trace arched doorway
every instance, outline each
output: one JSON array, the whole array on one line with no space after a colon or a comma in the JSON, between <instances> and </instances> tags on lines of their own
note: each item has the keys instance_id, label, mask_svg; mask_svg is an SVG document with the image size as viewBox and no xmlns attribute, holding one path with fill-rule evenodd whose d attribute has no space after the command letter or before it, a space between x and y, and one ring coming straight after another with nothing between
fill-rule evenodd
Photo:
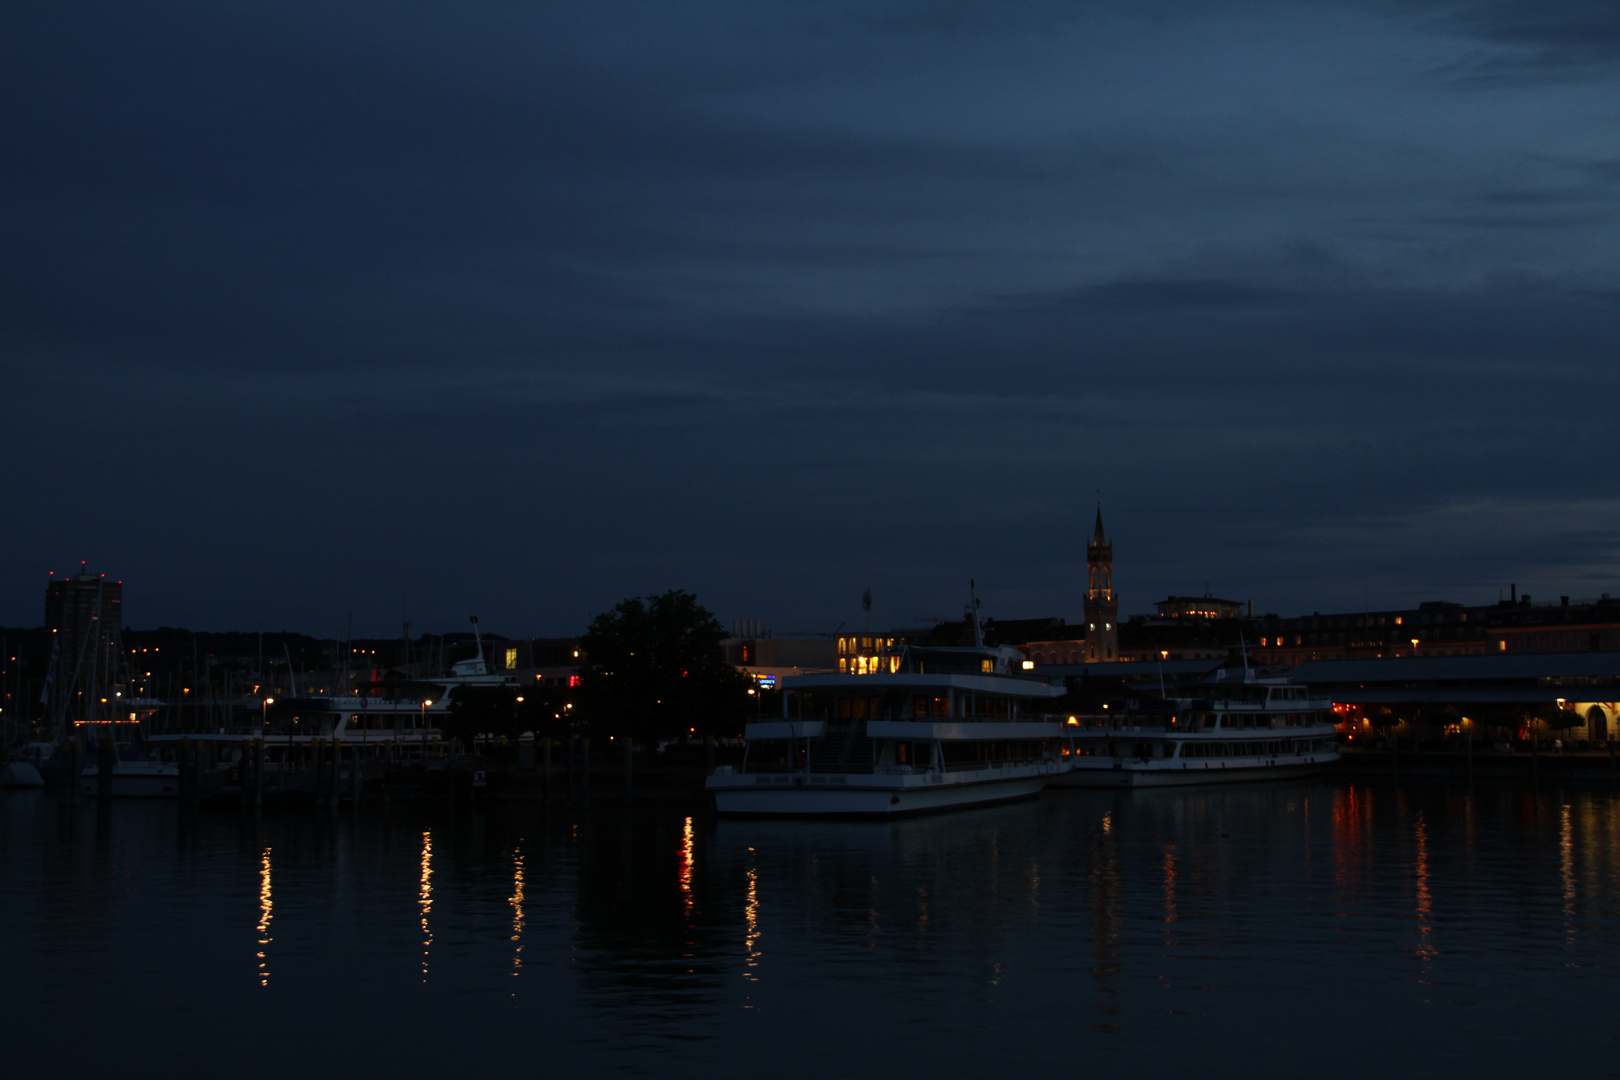
<instances>
[{"instance_id":1,"label":"arched doorway","mask_svg":"<svg viewBox=\"0 0 1620 1080\"><path fill-rule=\"evenodd\" d=\"M1609 736L1607 715L1601 706L1595 705L1587 711L1587 736L1590 741L1601 742L1607 741Z\"/></svg>"}]
</instances>

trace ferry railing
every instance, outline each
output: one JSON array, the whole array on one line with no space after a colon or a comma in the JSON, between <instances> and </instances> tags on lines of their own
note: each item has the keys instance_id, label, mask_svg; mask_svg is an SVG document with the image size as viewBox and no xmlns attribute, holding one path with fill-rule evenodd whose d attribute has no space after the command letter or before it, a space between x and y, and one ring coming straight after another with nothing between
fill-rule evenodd
<instances>
[{"instance_id":1,"label":"ferry railing","mask_svg":"<svg viewBox=\"0 0 1620 1080\"><path fill-rule=\"evenodd\" d=\"M1005 711L995 712L961 713L953 715L912 715L885 711L873 716L853 718L790 715L785 718L778 712L749 714L745 717L746 723L825 722L831 730L841 729L850 725L872 721L929 722L1003 722L1037 723L1042 722L1061 723L1067 719L1067 715L1060 716L1044 714L1019 714L1009 717Z\"/></svg>"}]
</instances>

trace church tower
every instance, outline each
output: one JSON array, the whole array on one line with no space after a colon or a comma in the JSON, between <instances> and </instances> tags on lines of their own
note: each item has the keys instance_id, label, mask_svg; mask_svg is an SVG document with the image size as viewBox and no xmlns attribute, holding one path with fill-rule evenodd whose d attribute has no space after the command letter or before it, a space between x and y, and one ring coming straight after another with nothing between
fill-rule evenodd
<instances>
[{"instance_id":1,"label":"church tower","mask_svg":"<svg viewBox=\"0 0 1620 1080\"><path fill-rule=\"evenodd\" d=\"M1112 584L1112 545L1105 533L1099 502L1094 533L1087 546L1088 586L1084 608L1086 624L1086 662L1118 661L1118 604Z\"/></svg>"}]
</instances>

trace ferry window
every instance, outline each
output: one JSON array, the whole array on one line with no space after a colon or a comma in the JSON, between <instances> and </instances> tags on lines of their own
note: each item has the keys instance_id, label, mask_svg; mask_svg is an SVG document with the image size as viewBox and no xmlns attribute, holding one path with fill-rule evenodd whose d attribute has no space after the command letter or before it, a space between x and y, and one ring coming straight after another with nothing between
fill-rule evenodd
<instances>
[{"instance_id":1,"label":"ferry window","mask_svg":"<svg viewBox=\"0 0 1620 1080\"><path fill-rule=\"evenodd\" d=\"M985 658L981 660L981 671L984 673L991 673L993 670L993 661L989 658Z\"/></svg>"}]
</instances>

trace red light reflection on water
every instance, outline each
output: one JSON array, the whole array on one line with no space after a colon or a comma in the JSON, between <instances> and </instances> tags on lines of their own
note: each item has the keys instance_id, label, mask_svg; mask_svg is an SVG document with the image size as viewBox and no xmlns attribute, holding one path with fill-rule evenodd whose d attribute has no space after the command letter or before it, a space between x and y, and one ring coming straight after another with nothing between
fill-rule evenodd
<instances>
[{"instance_id":1,"label":"red light reflection on water","mask_svg":"<svg viewBox=\"0 0 1620 1080\"><path fill-rule=\"evenodd\" d=\"M1336 916L1345 917L1348 913L1345 909L1353 907L1360 882L1361 866L1364 857L1365 817L1370 811L1370 803L1355 786L1349 786L1336 793L1332 808L1332 825Z\"/></svg>"},{"instance_id":2,"label":"red light reflection on water","mask_svg":"<svg viewBox=\"0 0 1620 1080\"><path fill-rule=\"evenodd\" d=\"M1432 898L1429 881L1430 873L1426 822L1420 812L1417 818L1414 831L1415 840L1414 867L1416 883L1416 914L1419 932L1419 942L1416 954L1420 960L1426 964L1438 954L1432 942Z\"/></svg>"},{"instance_id":3,"label":"red light reflection on water","mask_svg":"<svg viewBox=\"0 0 1620 1080\"><path fill-rule=\"evenodd\" d=\"M678 879L684 913L689 916L693 905L692 883L693 877L694 831L692 817L686 817L683 824L682 837L678 863Z\"/></svg>"},{"instance_id":4,"label":"red light reflection on water","mask_svg":"<svg viewBox=\"0 0 1620 1080\"><path fill-rule=\"evenodd\" d=\"M1178 920L1176 898L1177 875L1176 860L1176 848L1174 844L1167 844L1164 851L1163 866L1164 883L1163 888L1165 900L1165 915L1164 920L1166 924L1174 924Z\"/></svg>"}]
</instances>

